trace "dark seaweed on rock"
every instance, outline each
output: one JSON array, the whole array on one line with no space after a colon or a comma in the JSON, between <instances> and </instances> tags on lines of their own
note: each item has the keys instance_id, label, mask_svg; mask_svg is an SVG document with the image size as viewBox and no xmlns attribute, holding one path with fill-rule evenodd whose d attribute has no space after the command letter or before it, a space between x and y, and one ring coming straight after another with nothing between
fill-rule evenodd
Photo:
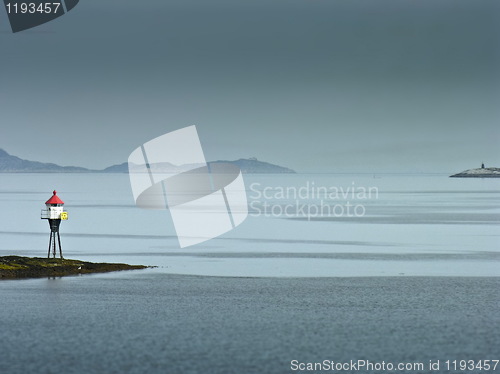
<instances>
[{"instance_id":1,"label":"dark seaweed on rock","mask_svg":"<svg viewBox=\"0 0 500 374\"><path fill-rule=\"evenodd\" d=\"M148 266L138 265L132 265L117 263L94 263L76 260L53 258L36 258L16 256L5 256L0 258L0 279L30 278L45 277L55 277L93 273L99 273L126 270L144 269Z\"/></svg>"}]
</instances>

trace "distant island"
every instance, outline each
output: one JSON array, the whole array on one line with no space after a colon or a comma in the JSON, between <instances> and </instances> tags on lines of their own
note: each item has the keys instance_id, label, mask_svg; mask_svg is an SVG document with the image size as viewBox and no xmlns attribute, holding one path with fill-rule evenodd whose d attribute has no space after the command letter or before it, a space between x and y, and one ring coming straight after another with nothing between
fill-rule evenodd
<instances>
[{"instance_id":1,"label":"distant island","mask_svg":"<svg viewBox=\"0 0 500 374\"><path fill-rule=\"evenodd\" d=\"M0 148L0 173L128 173L128 162L110 166L102 170L94 170L81 167L71 166L62 166L52 163L45 163L34 161L25 160L15 156L11 155L4 150ZM231 163L237 165L243 173L296 173L292 169L257 160L256 158L251 158L247 159L241 159L234 161L224 161L220 160L208 163ZM171 164L172 171L177 167Z\"/></svg>"},{"instance_id":2,"label":"distant island","mask_svg":"<svg viewBox=\"0 0 500 374\"><path fill-rule=\"evenodd\" d=\"M76 260L52 258L35 258L16 256L4 256L0 258L0 279L34 278L43 277L59 277L63 276L96 273L112 272L116 271L144 269L149 267L141 265L132 265L117 263L94 263Z\"/></svg>"},{"instance_id":3,"label":"distant island","mask_svg":"<svg viewBox=\"0 0 500 374\"><path fill-rule=\"evenodd\" d=\"M487 168L482 163L481 168L471 169L469 169L459 173L450 176L450 177L463 178L500 178L500 168L491 167Z\"/></svg>"},{"instance_id":4,"label":"distant island","mask_svg":"<svg viewBox=\"0 0 500 374\"><path fill-rule=\"evenodd\" d=\"M227 161L221 160L210 162L208 164L226 163L230 163L234 164L239 167L242 172L247 174L256 173L296 173L294 170L284 167L261 161L260 161L255 158L251 158L247 159L241 159L234 161Z\"/></svg>"}]
</instances>

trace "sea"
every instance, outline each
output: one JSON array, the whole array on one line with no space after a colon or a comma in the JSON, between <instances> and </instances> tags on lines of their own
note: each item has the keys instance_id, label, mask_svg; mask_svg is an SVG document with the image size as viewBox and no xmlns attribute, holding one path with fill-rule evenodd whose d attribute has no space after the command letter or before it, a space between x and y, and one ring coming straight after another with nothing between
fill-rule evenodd
<instances>
[{"instance_id":1,"label":"sea","mask_svg":"<svg viewBox=\"0 0 500 374\"><path fill-rule=\"evenodd\" d=\"M0 174L0 202L3 214L0 220L0 255L47 257L49 226L39 213L55 188L70 217L60 225L64 257L96 262L117 262L155 266L149 269L67 277L0 281L0 374L29 373L206 373L500 373L500 179L451 178L443 174L244 174L249 214L246 220L228 233L191 247L181 248L169 210L147 210L136 207L127 174L5 174Z\"/></svg>"}]
</instances>

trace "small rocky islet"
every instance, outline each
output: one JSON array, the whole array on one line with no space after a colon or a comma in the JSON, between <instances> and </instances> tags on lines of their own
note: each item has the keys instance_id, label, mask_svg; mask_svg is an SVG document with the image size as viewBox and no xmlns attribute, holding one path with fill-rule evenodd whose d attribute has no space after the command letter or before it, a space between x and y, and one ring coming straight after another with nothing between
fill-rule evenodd
<instances>
[{"instance_id":1,"label":"small rocky islet","mask_svg":"<svg viewBox=\"0 0 500 374\"><path fill-rule=\"evenodd\" d=\"M0 279L38 278L41 277L58 277L83 274L112 272L117 271L145 269L149 266L139 265L131 265L120 263L95 263L77 260L56 258L46 258L13 256L4 256L0 258Z\"/></svg>"},{"instance_id":2,"label":"small rocky islet","mask_svg":"<svg viewBox=\"0 0 500 374\"><path fill-rule=\"evenodd\" d=\"M450 177L459 178L500 178L500 168L492 167L486 167L482 163L481 168L469 169L459 173L451 175Z\"/></svg>"}]
</instances>

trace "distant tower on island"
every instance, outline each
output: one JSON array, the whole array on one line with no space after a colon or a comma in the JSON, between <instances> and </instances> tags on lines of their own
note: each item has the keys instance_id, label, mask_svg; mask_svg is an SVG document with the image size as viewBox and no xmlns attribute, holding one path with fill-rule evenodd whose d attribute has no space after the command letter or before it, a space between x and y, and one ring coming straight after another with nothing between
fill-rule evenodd
<instances>
[{"instance_id":1,"label":"distant tower on island","mask_svg":"<svg viewBox=\"0 0 500 374\"><path fill-rule=\"evenodd\" d=\"M485 167L484 163L482 163L481 166L482 169L486 168Z\"/></svg>"},{"instance_id":2,"label":"distant tower on island","mask_svg":"<svg viewBox=\"0 0 500 374\"><path fill-rule=\"evenodd\" d=\"M47 219L51 230L50 235L48 251L48 258L50 258L51 252L51 248L54 259L56 256L56 248L58 243L60 258L63 259L62 250L59 231L61 220L68 220L68 214L63 207L64 203L57 195L57 193L54 189L53 195L50 199L45 202L46 208L41 211L41 219ZM56 235L57 236L57 245L56 243Z\"/></svg>"}]
</instances>

